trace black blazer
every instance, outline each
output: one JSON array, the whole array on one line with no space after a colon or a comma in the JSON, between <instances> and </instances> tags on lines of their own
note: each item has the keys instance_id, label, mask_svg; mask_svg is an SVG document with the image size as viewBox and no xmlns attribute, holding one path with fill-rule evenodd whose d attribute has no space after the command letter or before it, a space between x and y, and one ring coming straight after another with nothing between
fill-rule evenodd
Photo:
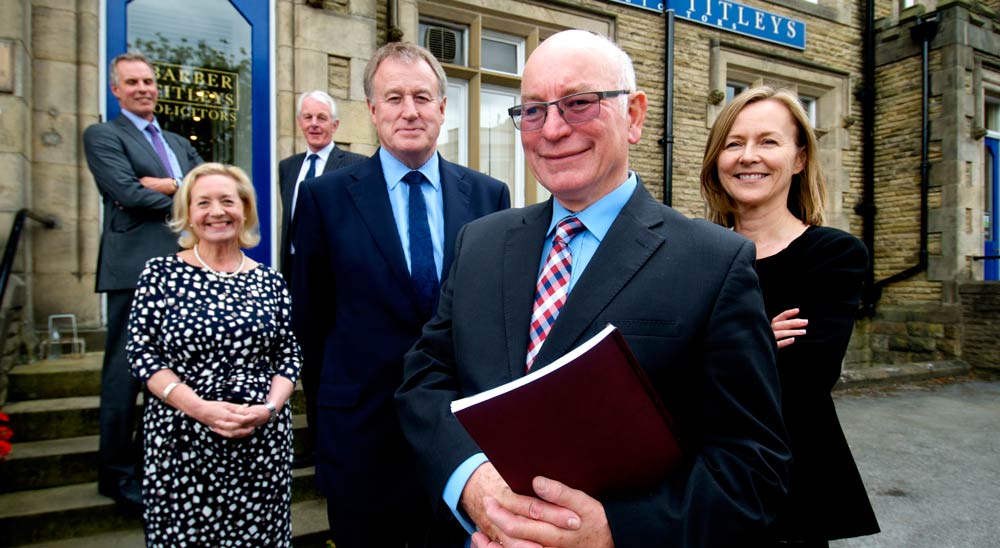
<instances>
[{"instance_id":1,"label":"black blazer","mask_svg":"<svg viewBox=\"0 0 1000 548\"><path fill-rule=\"evenodd\" d=\"M281 272L289 282L291 265L290 240L290 228L289 223L296 180L308 153L303 152L286 158L279 162L279 185L282 208L281 231L281 251L280 260ZM340 168L364 161L368 157L352 152L343 150L335 145L325 164L322 174L330 173Z\"/></svg>"},{"instance_id":2,"label":"black blazer","mask_svg":"<svg viewBox=\"0 0 1000 548\"><path fill-rule=\"evenodd\" d=\"M420 335L420 328L429 319L422 309L407 269L379 158L377 153L367 160L301 184L292 231L296 252L292 278L293 322L306 364L321 364L318 398L317 484L323 493L338 503L349 503L357 511L381 509L408 501L419 491L413 459L403 439L393 405L393 395L402 380L402 357ZM445 232L443 272L448 273L457 232L466 223L484 215L509 207L509 190L504 183L440 158Z\"/></svg>"},{"instance_id":3,"label":"black blazer","mask_svg":"<svg viewBox=\"0 0 1000 548\"><path fill-rule=\"evenodd\" d=\"M774 528L774 537L784 540L825 540L873 534L880 530L863 482L840 424L831 392L840 377L842 364L851 337L868 263L867 248L856 237L835 228L812 226L779 253L757 261L756 265L762 288L767 316L772 318L787 309L800 308L799 317L808 319L807 334L796 338L795 343L777 351L777 365L782 388L782 405L793 457L791 488L786 506Z\"/></svg>"},{"instance_id":4,"label":"black blazer","mask_svg":"<svg viewBox=\"0 0 1000 548\"><path fill-rule=\"evenodd\" d=\"M536 359L534 369L541 368L601 330L609 322L619 327L677 424L691 461L665 482L633 496L603 500L616 547L663 547L740 546L759 535L773 517L787 487L789 456L780 410L774 341L753 267L754 244L734 233L703 221L693 221L656 202L640 184L609 230L569 297ZM405 358L405 380L395 397L402 427L415 451L429 490L439 494L457 466L479 450L450 412L449 403L523 376L531 311L543 243L552 213L552 202L496 214L467 225L460 235L450 276L442 290L437 316L425 326L421 338Z\"/></svg>"},{"instance_id":5,"label":"black blazer","mask_svg":"<svg viewBox=\"0 0 1000 548\"><path fill-rule=\"evenodd\" d=\"M170 177L153 147L129 119L122 115L108 122L91 125L84 131L83 141L86 158L102 198L104 217L97 270L96 289L100 292L113 290L134 289L146 261L153 257L172 254L178 251L177 236L166 225L173 203L172 197L143 187L139 180L142 176ZM161 135L174 153L184 174L203 162L201 158L185 137L164 130Z\"/></svg>"}]
</instances>

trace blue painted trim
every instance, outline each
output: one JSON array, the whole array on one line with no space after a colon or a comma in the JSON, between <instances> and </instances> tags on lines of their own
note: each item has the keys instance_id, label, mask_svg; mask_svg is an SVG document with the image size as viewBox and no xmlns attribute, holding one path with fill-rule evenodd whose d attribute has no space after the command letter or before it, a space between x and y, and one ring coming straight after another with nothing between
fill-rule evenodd
<instances>
[{"instance_id":1,"label":"blue painted trim","mask_svg":"<svg viewBox=\"0 0 1000 548\"><path fill-rule=\"evenodd\" d=\"M272 232L276 230L271 209L272 196L271 163L272 129L270 125L271 96L270 89L270 0L228 0L251 26L252 144L253 167L250 175L257 193L258 211L262 238L260 244L246 252L250 257L261 263L272 266ZM127 35L126 6L130 0L107 0L107 61L125 52ZM108 88L106 92L106 110L109 121L120 114L119 104Z\"/></svg>"},{"instance_id":2,"label":"blue painted trim","mask_svg":"<svg viewBox=\"0 0 1000 548\"><path fill-rule=\"evenodd\" d=\"M608 0L617 3L629 5L640 8L661 13L664 11L664 2L661 0Z\"/></svg>"},{"instance_id":3,"label":"blue painted trim","mask_svg":"<svg viewBox=\"0 0 1000 548\"><path fill-rule=\"evenodd\" d=\"M1000 254L1000 226L997 225L1000 218L1000 140L988 137L984 139L987 154L992 155L992 169L990 175L991 180L985 182L992 186L992 204L988 204L992 210L990 214L990 239L984 242L984 256L995 256ZM993 281L1000 279L1000 260L988 260L984 260L984 280Z\"/></svg>"}]
</instances>

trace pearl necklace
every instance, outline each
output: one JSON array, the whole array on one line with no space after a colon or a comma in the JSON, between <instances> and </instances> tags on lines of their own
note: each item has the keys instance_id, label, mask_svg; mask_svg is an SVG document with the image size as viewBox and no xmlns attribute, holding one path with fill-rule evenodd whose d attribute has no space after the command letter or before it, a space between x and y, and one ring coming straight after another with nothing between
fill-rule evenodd
<instances>
[{"instance_id":1,"label":"pearl necklace","mask_svg":"<svg viewBox=\"0 0 1000 548\"><path fill-rule=\"evenodd\" d=\"M241 252L241 261L237 269L232 272L220 272L212 268L203 260L198 251L198 247L196 244L193 248L194 254L198 262L207 270L211 273L221 278L232 278L242 272L246 262L246 255Z\"/></svg>"}]
</instances>

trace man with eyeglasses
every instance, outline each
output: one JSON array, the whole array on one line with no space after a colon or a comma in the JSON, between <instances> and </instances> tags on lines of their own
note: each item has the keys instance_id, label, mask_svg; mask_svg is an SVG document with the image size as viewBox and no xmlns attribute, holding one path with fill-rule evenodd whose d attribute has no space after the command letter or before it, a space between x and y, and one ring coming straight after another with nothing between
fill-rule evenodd
<instances>
[{"instance_id":1,"label":"man with eyeglasses","mask_svg":"<svg viewBox=\"0 0 1000 548\"><path fill-rule=\"evenodd\" d=\"M439 311L405 359L405 380L395 396L405 434L414 447L430 490L453 511L478 546L663 547L752 546L772 519L787 490L789 454L780 409L774 342L754 271L754 244L704 221L692 221L653 199L628 163L629 146L639 142L647 108L646 93L637 90L629 56L606 38L584 31L565 31L548 38L533 52L524 69L521 93L524 104L509 109L533 174L553 195L546 203L496 214L466 225L458 239L452 271L442 291ZM621 330L673 418L685 448L685 463L662 483L613 498L598 499L548 478L534 478L535 497L515 495L451 414L448 404L540 369L603 329L609 322ZM531 446L520 448L526 461L533 459Z\"/></svg>"}]
</instances>

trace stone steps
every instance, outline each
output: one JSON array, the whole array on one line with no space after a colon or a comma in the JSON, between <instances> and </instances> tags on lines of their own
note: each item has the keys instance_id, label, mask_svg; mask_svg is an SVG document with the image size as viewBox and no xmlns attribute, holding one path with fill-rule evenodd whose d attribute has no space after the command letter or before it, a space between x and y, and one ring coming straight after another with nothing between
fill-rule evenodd
<instances>
[{"instance_id":1,"label":"stone steps","mask_svg":"<svg viewBox=\"0 0 1000 548\"><path fill-rule=\"evenodd\" d=\"M99 353L16 366L11 373L8 402L4 407L15 433L12 451L5 462L0 462L0 547L29 545L38 547L143 546L142 524L138 516L125 514L111 499L98 494L96 485L99 420L100 371L103 356ZM295 546L324 546L328 533L324 499L314 486L314 468L293 470L292 494ZM302 389L298 386L290 402L295 411L304 412ZM292 416L295 432L302 432L306 424L304 413ZM303 436L296 435L296 446L301 445Z\"/></svg>"},{"instance_id":2,"label":"stone steps","mask_svg":"<svg viewBox=\"0 0 1000 548\"><path fill-rule=\"evenodd\" d=\"M10 386L8 397L9 401L20 401L81 396L100 395L100 374L103 358L103 352L88 353L81 358L67 358L17 366L10 373Z\"/></svg>"},{"instance_id":3,"label":"stone steps","mask_svg":"<svg viewBox=\"0 0 1000 548\"><path fill-rule=\"evenodd\" d=\"M97 494L96 482L0 495L0 546L65 547L83 548L88 547L131 546L144 547L141 518L121 511L111 499ZM327 527L325 500L321 498L296 500L293 487L292 522L295 546L321 546ZM312 469L297 471L299 478L312 477Z\"/></svg>"}]
</instances>

